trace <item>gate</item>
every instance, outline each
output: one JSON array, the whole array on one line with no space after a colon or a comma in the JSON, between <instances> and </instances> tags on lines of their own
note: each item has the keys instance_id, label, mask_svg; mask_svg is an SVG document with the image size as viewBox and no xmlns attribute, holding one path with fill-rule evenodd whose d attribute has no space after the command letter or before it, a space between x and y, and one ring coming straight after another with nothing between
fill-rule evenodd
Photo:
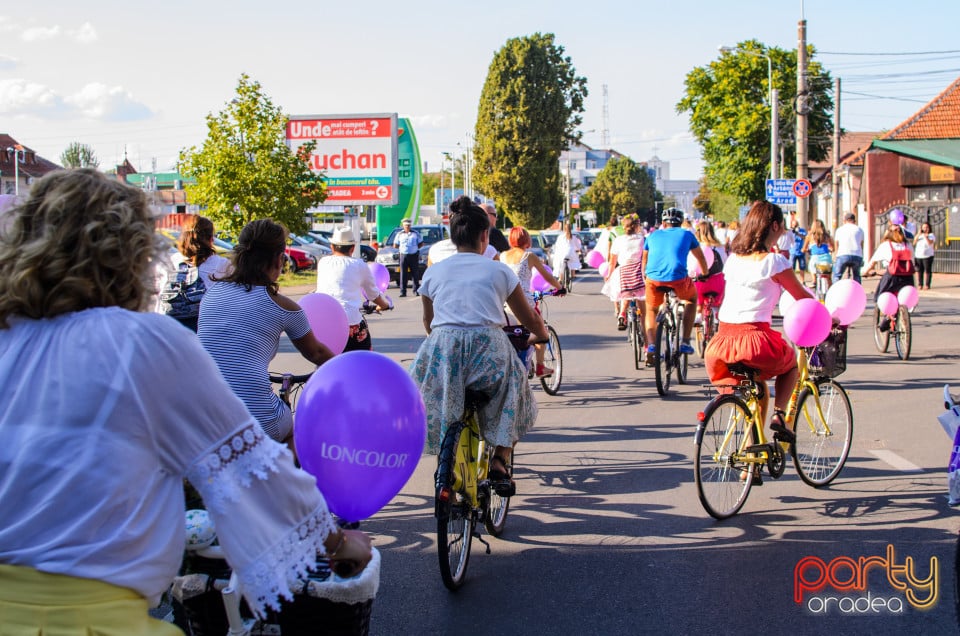
<instances>
[{"instance_id":1,"label":"gate","mask_svg":"<svg viewBox=\"0 0 960 636\"><path fill-rule=\"evenodd\" d=\"M947 207L939 204L934 206L920 207L913 207L905 205L897 205L885 211L875 218L874 239L874 247L881 242L888 223L888 216L891 209L898 208L903 212L907 220L915 222L918 230L923 222L929 223L932 231L936 237L936 250L933 265L933 273L960 273L960 241L954 241L948 244L946 240L947 232Z\"/></svg>"}]
</instances>

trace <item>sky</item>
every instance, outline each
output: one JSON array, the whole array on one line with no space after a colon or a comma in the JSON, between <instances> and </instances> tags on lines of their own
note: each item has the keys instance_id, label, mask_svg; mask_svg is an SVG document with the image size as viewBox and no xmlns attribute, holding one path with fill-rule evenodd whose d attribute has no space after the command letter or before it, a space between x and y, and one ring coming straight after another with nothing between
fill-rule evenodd
<instances>
[{"instance_id":1,"label":"sky","mask_svg":"<svg viewBox=\"0 0 960 636\"><path fill-rule=\"evenodd\" d=\"M179 150L202 144L206 134L205 116L220 111L233 98L240 74L247 73L285 114L306 115L395 112L411 119L428 170L439 170L442 152L459 154L468 146L490 60L509 38L551 32L589 85L581 129L584 143L599 149L605 126L611 148L642 162L656 156L669 163L671 179L698 179L702 173L701 150L690 134L687 115L676 113L687 72L719 57L718 47L755 39L775 48L796 49L799 20L807 20L807 42L817 48L816 60L841 81L841 127L851 131L882 131L901 123L960 76L960 45L956 37L960 6L956 0L726 0L592 0L488 0L483 3L366 0L359 2L276 0L272 3L168 0L158 3L103 0L39 0L0 5L0 130L55 163L71 141L91 145L105 170L127 158L139 171L173 170ZM607 86L607 116L604 120L603 85Z\"/></svg>"}]
</instances>

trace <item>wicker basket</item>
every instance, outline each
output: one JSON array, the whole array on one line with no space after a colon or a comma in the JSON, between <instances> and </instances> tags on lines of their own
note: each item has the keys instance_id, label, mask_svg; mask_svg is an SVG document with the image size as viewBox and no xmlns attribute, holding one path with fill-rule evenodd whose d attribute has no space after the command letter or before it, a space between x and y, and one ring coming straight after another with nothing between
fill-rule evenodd
<instances>
[{"instance_id":1,"label":"wicker basket","mask_svg":"<svg viewBox=\"0 0 960 636\"><path fill-rule=\"evenodd\" d=\"M847 326L834 326L826 339L815 347L807 348L809 372L811 376L818 377L834 378L845 372L846 368L847 346Z\"/></svg>"}]
</instances>

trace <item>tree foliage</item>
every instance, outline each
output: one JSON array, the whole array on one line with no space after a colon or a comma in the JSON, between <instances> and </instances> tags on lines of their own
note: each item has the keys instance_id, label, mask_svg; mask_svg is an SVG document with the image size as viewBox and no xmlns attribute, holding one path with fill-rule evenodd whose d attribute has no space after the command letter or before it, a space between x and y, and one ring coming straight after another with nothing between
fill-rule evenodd
<instances>
[{"instance_id":1,"label":"tree foliage","mask_svg":"<svg viewBox=\"0 0 960 636\"><path fill-rule=\"evenodd\" d=\"M624 214L654 207L656 192L654 181L645 167L638 164L628 157L614 157L599 172L586 194L589 205L595 208L600 218L608 218L612 214Z\"/></svg>"},{"instance_id":2,"label":"tree foliage","mask_svg":"<svg viewBox=\"0 0 960 636\"><path fill-rule=\"evenodd\" d=\"M326 199L326 189L322 175L309 170L308 158L316 143L309 142L292 151L285 143L285 129L288 117L263 93L260 84L244 74L239 79L235 97L220 113L207 115L208 135L201 148L191 147L180 152L181 174L195 179L197 184L186 186L190 200L206 208L205 212L219 228L236 233L252 220L270 218L280 222L296 233L306 231L305 211Z\"/></svg>"},{"instance_id":3,"label":"tree foliage","mask_svg":"<svg viewBox=\"0 0 960 636\"><path fill-rule=\"evenodd\" d=\"M733 196L742 203L765 198L765 182L770 172L770 90L766 54L771 58L773 87L778 90L779 145L785 161L785 176L795 175L796 140L794 135L798 102L808 111L808 157L811 162L825 159L832 144L833 125L831 117L833 110L830 74L812 59L814 51L810 46L807 73L808 94L801 100L797 100L797 52L767 47L754 39L739 44L734 51L721 53L720 58L687 73L685 94L676 107L677 111L689 113L691 131L702 146L706 177L711 188Z\"/></svg>"},{"instance_id":4,"label":"tree foliage","mask_svg":"<svg viewBox=\"0 0 960 636\"><path fill-rule=\"evenodd\" d=\"M77 142L71 142L63 152L60 157L60 161L64 168L99 168L99 161L91 146Z\"/></svg>"},{"instance_id":5,"label":"tree foliage","mask_svg":"<svg viewBox=\"0 0 960 636\"><path fill-rule=\"evenodd\" d=\"M481 95L475 131L475 156L474 183L479 190L496 201L497 206L514 224L539 229L550 225L563 207L559 161L560 152L580 136L576 131L587 93L585 77L578 77L569 57L564 57L564 48L555 43L554 34L536 34L510 39L493 57Z\"/></svg>"}]
</instances>

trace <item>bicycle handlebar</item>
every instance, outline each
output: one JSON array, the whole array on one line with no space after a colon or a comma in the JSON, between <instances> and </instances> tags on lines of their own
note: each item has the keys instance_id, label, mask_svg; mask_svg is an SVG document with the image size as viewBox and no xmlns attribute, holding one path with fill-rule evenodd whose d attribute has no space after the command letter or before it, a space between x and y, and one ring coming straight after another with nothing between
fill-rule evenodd
<instances>
[{"instance_id":1,"label":"bicycle handlebar","mask_svg":"<svg viewBox=\"0 0 960 636\"><path fill-rule=\"evenodd\" d=\"M313 375L313 371L306 374L297 375L291 374L278 374L270 372L269 377L270 382L276 384L283 384L285 380L292 384L297 384L306 382Z\"/></svg>"}]
</instances>

